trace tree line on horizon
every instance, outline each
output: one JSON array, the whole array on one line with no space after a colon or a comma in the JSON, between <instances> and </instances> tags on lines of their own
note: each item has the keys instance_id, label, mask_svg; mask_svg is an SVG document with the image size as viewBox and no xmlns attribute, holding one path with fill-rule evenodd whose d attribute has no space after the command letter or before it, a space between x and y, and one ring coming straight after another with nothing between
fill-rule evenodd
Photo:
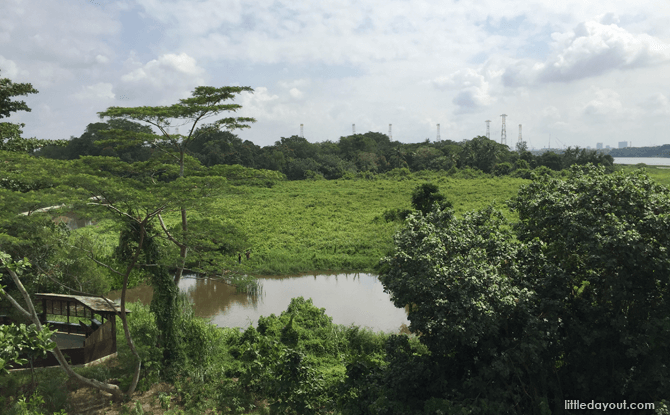
<instances>
[{"instance_id":1,"label":"tree line on horizon","mask_svg":"<svg viewBox=\"0 0 670 415\"><path fill-rule=\"evenodd\" d=\"M288 180L317 179L337 179L363 173L384 173L394 169L446 171L468 168L499 176L506 175L529 178L531 170L542 166L554 171L565 169L574 164L583 165L590 163L613 168L613 156L577 147L565 149L561 153L551 152L535 155L529 151L525 143L518 144L515 151L482 135L460 142L449 140L406 143L391 141L386 134L375 132L343 136L336 142L330 140L313 143L301 136L282 137L272 145L262 147L248 140L243 140L230 131L207 131L203 129L193 134L197 137L186 145L187 152L204 166L227 165L241 165L245 167L278 171L286 175ZM47 158L71 160L84 156L106 156L117 157L126 162L148 161L156 149L138 144L121 149L98 143L107 138L101 131L117 129L140 133L152 133L151 127L125 120L110 120L106 122L90 123L81 137L72 137L65 146L47 145L33 153Z\"/></svg>"}]
</instances>

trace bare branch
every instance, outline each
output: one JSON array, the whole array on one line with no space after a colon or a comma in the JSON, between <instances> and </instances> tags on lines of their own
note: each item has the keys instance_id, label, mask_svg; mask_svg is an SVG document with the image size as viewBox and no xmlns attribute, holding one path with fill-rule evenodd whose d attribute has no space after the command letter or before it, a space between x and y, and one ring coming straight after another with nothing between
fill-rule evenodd
<instances>
[{"instance_id":1,"label":"bare branch","mask_svg":"<svg viewBox=\"0 0 670 415\"><path fill-rule=\"evenodd\" d=\"M16 300L10 295L3 290L0 290L0 295L5 298L22 314L29 319L32 320L30 313L20 306Z\"/></svg>"},{"instance_id":2,"label":"bare branch","mask_svg":"<svg viewBox=\"0 0 670 415\"><path fill-rule=\"evenodd\" d=\"M157 216L161 225L162 228L170 241L171 241L181 248L187 247L183 244L177 241L170 233L167 229L162 218L161 214L158 214Z\"/></svg>"},{"instance_id":3,"label":"bare branch","mask_svg":"<svg viewBox=\"0 0 670 415\"><path fill-rule=\"evenodd\" d=\"M166 154L172 157L175 161L180 162L179 157L178 157L170 152L157 142L155 142L151 144L155 145L159 150L160 150L164 152Z\"/></svg>"},{"instance_id":4,"label":"bare branch","mask_svg":"<svg viewBox=\"0 0 670 415\"><path fill-rule=\"evenodd\" d=\"M93 257L93 253L90 251L75 245L68 244L68 246L75 248L88 253L91 255L86 257L95 262L99 265L103 266L115 273L119 275L123 276L124 274L114 269L110 266L99 261Z\"/></svg>"},{"instance_id":5,"label":"bare branch","mask_svg":"<svg viewBox=\"0 0 670 415\"><path fill-rule=\"evenodd\" d=\"M117 208L111 204L97 203L89 202L88 205L103 206L108 208L123 216L125 216L133 220L138 222L137 218L134 217L126 213L122 212Z\"/></svg>"}]
</instances>

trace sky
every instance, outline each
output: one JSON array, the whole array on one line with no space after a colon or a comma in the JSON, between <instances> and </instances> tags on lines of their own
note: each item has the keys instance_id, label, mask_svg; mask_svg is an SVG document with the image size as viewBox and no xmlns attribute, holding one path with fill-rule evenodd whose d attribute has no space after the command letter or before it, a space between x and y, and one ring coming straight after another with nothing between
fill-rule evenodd
<instances>
[{"instance_id":1,"label":"sky","mask_svg":"<svg viewBox=\"0 0 670 415\"><path fill-rule=\"evenodd\" d=\"M64 139L81 136L88 124L102 121L97 114L111 107L168 106L190 96L196 86L250 86L255 92L239 94L233 102L242 106L234 115L256 118L250 129L234 131L241 138L263 146L300 133L300 124L304 124L304 136L309 142L334 141L345 135L373 131L387 134L392 123L391 139L403 142L436 141L439 123L441 140L461 141L486 134L486 120L490 120L490 138L501 142L502 115L506 114L506 143L514 148L522 124L523 138L533 148L576 146L596 148L596 142L616 148L619 141L628 141L634 147L670 144L670 2L645 0L609 0L605 2L526 0L311 0L0 0L0 78L33 85L40 93L15 98L26 102L33 112L19 112L2 121L25 123L23 136L44 139ZM232 115L225 112L207 122Z\"/></svg>"}]
</instances>

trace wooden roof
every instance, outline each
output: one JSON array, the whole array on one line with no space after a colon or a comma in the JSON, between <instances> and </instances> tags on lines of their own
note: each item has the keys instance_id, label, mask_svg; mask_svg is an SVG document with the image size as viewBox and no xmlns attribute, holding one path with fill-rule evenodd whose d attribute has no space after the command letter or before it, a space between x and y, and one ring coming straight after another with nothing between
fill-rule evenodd
<instances>
[{"instance_id":1,"label":"wooden roof","mask_svg":"<svg viewBox=\"0 0 670 415\"><path fill-rule=\"evenodd\" d=\"M76 301L87 307L97 313L114 313L122 311L120 305L111 300L107 299L109 303L102 298L90 296L66 295L62 294L46 293L35 293L36 299L41 299L63 301ZM126 309L126 313L130 313L130 311ZM111 303L114 307L110 306Z\"/></svg>"}]
</instances>

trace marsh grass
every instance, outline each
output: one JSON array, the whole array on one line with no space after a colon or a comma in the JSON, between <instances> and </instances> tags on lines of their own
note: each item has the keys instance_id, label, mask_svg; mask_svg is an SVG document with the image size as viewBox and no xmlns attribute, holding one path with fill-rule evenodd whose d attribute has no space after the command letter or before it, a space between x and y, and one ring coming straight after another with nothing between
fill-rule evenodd
<instances>
[{"instance_id":1,"label":"marsh grass","mask_svg":"<svg viewBox=\"0 0 670 415\"><path fill-rule=\"evenodd\" d=\"M452 204L457 215L473 209L480 209L495 201L502 208L505 201L515 195L520 185L530 181L524 179L505 177L480 177L469 179L448 177L445 173L423 172L399 179L292 181L280 182L271 188L263 187L241 186L229 195L213 201L207 208L207 214L219 216L235 225L247 238L251 255L249 261L243 256L241 266L237 261L237 254L231 256L224 267L251 274L280 274L313 271L371 271L392 246L394 234L403 222L382 220L384 213L393 209L411 209L411 193L418 185L429 181L438 185L440 190ZM180 218L176 214L166 217L166 223L176 224ZM508 212L511 220L514 214Z\"/></svg>"}]
</instances>

